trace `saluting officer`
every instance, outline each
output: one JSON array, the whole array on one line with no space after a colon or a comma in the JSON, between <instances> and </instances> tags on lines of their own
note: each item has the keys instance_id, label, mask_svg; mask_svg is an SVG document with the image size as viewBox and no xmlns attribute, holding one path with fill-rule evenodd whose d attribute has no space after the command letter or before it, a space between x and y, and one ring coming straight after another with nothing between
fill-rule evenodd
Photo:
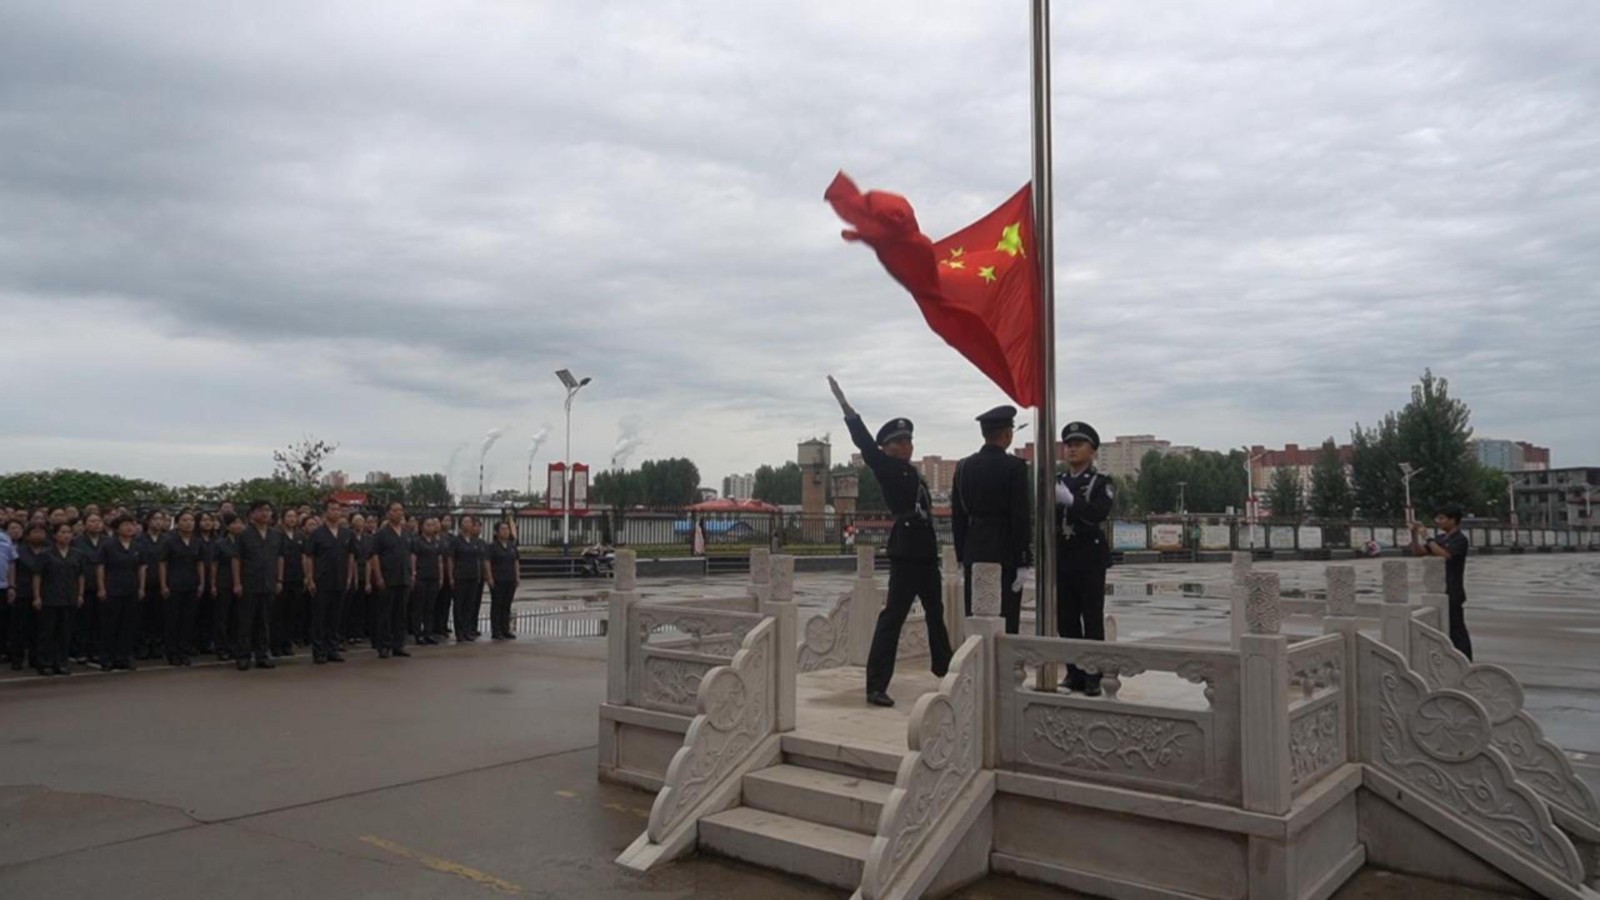
<instances>
[{"instance_id":1,"label":"saluting officer","mask_svg":"<svg viewBox=\"0 0 1600 900\"><path fill-rule=\"evenodd\" d=\"M1007 453L1014 435L1016 408L1005 404L977 416L985 443L979 451L961 460L956 469L951 494L953 537L957 558L965 570L965 614L972 615L972 567L974 563L999 563L1002 568L1002 613L1007 633L1017 634L1020 626L1021 580L1019 569L1025 566L1032 533L1027 462Z\"/></svg>"},{"instance_id":2,"label":"saluting officer","mask_svg":"<svg viewBox=\"0 0 1600 900\"><path fill-rule=\"evenodd\" d=\"M851 438L876 478L894 520L887 548L890 570L886 603L878 618L868 658L866 681L868 703L889 708L895 702L886 692L892 678L900 634L913 599L920 599L925 611L933 673L941 678L947 671L952 652L943 617L937 540L932 521L931 496L925 482L911 463L913 427L909 419L893 418L879 429L875 439L869 435L858 413L851 407L835 380L829 375L829 385L842 410Z\"/></svg>"},{"instance_id":3,"label":"saluting officer","mask_svg":"<svg viewBox=\"0 0 1600 900\"><path fill-rule=\"evenodd\" d=\"M1062 637L1104 641L1105 574L1111 562L1110 549L1102 528L1111 511L1115 495L1114 479L1096 470L1093 463L1100 444L1098 433L1084 422L1069 422L1061 432L1069 472L1057 475L1056 487L1058 635ZM1098 697L1101 677L1070 666L1061 686Z\"/></svg>"}]
</instances>

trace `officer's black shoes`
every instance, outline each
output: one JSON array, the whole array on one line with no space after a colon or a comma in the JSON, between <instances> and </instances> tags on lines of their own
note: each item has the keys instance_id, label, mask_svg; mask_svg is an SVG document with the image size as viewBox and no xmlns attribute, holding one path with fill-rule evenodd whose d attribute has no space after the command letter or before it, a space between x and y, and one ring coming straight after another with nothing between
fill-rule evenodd
<instances>
[{"instance_id":1,"label":"officer's black shoes","mask_svg":"<svg viewBox=\"0 0 1600 900\"><path fill-rule=\"evenodd\" d=\"M67 676L71 674L69 670L63 667L57 666L52 669L52 674L56 676Z\"/></svg>"},{"instance_id":2,"label":"officer's black shoes","mask_svg":"<svg viewBox=\"0 0 1600 900\"><path fill-rule=\"evenodd\" d=\"M318 652L313 655L313 663L316 665L322 665L327 662L327 658Z\"/></svg>"},{"instance_id":3,"label":"officer's black shoes","mask_svg":"<svg viewBox=\"0 0 1600 900\"><path fill-rule=\"evenodd\" d=\"M115 662L108 658L100 661L98 664L101 670L107 672L114 670L116 666Z\"/></svg>"},{"instance_id":4,"label":"officer's black shoes","mask_svg":"<svg viewBox=\"0 0 1600 900\"><path fill-rule=\"evenodd\" d=\"M871 705L882 707L893 707L896 703L886 692L880 691L876 691L867 693L867 702Z\"/></svg>"},{"instance_id":5,"label":"officer's black shoes","mask_svg":"<svg viewBox=\"0 0 1600 900\"><path fill-rule=\"evenodd\" d=\"M378 651L378 657L381 659L389 659L391 651L387 648L380 648Z\"/></svg>"},{"instance_id":6,"label":"officer's black shoes","mask_svg":"<svg viewBox=\"0 0 1600 900\"><path fill-rule=\"evenodd\" d=\"M245 656L239 656L236 661L236 668L240 671L247 671L251 666L251 662L249 657Z\"/></svg>"},{"instance_id":7,"label":"officer's black shoes","mask_svg":"<svg viewBox=\"0 0 1600 900\"><path fill-rule=\"evenodd\" d=\"M508 632L503 635L504 640L518 640L517 636L513 633Z\"/></svg>"},{"instance_id":8,"label":"officer's black shoes","mask_svg":"<svg viewBox=\"0 0 1600 900\"><path fill-rule=\"evenodd\" d=\"M412 655L403 648L397 648L392 651L392 656L397 657L404 657L408 658Z\"/></svg>"},{"instance_id":9,"label":"officer's black shoes","mask_svg":"<svg viewBox=\"0 0 1600 900\"><path fill-rule=\"evenodd\" d=\"M258 668L272 669L276 667L277 663L269 657L264 657L256 659L255 664Z\"/></svg>"},{"instance_id":10,"label":"officer's black shoes","mask_svg":"<svg viewBox=\"0 0 1600 900\"><path fill-rule=\"evenodd\" d=\"M344 657L336 651L332 653L328 654L326 658L328 662L335 663L342 663L346 661Z\"/></svg>"}]
</instances>

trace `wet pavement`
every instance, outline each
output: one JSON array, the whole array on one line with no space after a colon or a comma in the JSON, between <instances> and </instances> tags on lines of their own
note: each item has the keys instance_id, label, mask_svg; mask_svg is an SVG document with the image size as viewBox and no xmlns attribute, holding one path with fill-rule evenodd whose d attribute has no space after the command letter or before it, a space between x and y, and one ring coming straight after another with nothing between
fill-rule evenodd
<instances>
[{"instance_id":1,"label":"wet pavement","mask_svg":"<svg viewBox=\"0 0 1600 900\"><path fill-rule=\"evenodd\" d=\"M0 682L0 898L28 898L71 893L125 897L217 896L554 897L840 897L842 893L726 860L699 857L638 877L610 862L643 829L652 796L595 781L596 707L604 692L604 639L548 636L510 642L419 648L410 660L383 660L358 651L345 666L313 666L304 654L269 672L213 667ZM1469 619L1480 660L1504 664L1525 680L1528 706L1594 785L1600 778L1600 556L1576 555L1474 558L1468 570ZM1226 641L1227 565L1122 566L1111 572L1112 604L1123 639ZM601 581L526 582L517 611L547 621L596 619ZM1369 871L1338 893L1340 900L1486 896ZM708 579L643 579L644 593L738 595L743 579L726 576ZM1041 898L1073 895L1003 879L989 879L963 891L963 898ZM802 575L798 600L809 609L824 609L850 582L849 575ZM1286 588L1316 591L1323 563L1261 563L1258 567L1282 572ZM1361 587L1376 591L1378 563L1360 561ZM1315 622L1294 620L1290 627L1312 631Z\"/></svg>"}]
</instances>

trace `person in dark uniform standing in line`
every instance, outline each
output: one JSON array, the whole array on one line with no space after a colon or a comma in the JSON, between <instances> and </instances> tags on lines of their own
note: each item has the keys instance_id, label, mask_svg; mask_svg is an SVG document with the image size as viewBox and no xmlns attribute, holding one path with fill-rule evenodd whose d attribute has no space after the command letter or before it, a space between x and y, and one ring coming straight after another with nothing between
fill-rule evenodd
<instances>
[{"instance_id":1,"label":"person in dark uniform standing in line","mask_svg":"<svg viewBox=\"0 0 1600 900\"><path fill-rule=\"evenodd\" d=\"M20 671L31 655L34 668L38 668L37 628L33 602L36 598L34 588L40 555L47 551L47 527L39 522L24 527L22 539L16 543L17 554L13 563L12 583L16 588L14 597L8 598L8 616L7 653L12 671Z\"/></svg>"},{"instance_id":2,"label":"person in dark uniform standing in line","mask_svg":"<svg viewBox=\"0 0 1600 900\"><path fill-rule=\"evenodd\" d=\"M237 668L241 671L250 669L252 653L257 667L270 669L276 666L269 653L272 638L269 621L271 605L283 588L283 533L272 527L272 508L270 503L258 499L249 505L250 523L239 536L237 544L238 554L232 561L234 586L239 599L236 605L237 623L234 651Z\"/></svg>"},{"instance_id":3,"label":"person in dark uniform standing in line","mask_svg":"<svg viewBox=\"0 0 1600 900\"><path fill-rule=\"evenodd\" d=\"M191 656L213 652L215 597L216 586L212 581L215 545L218 534L216 517L207 511L198 514L197 535L201 542L203 580L196 601L196 612L192 632L193 638L190 646L185 648L185 653Z\"/></svg>"},{"instance_id":4,"label":"person in dark uniform standing in line","mask_svg":"<svg viewBox=\"0 0 1600 900\"><path fill-rule=\"evenodd\" d=\"M978 452L963 459L956 467L951 494L953 542L965 575L965 613L972 615L972 566L976 563L999 563L1002 568L1002 615L1007 633L1016 634L1020 628L1022 569L1025 565L1032 536L1028 465L1025 461L1007 453L1014 437L1016 408L1005 404L977 417L985 443Z\"/></svg>"},{"instance_id":5,"label":"person in dark uniform standing in line","mask_svg":"<svg viewBox=\"0 0 1600 900\"><path fill-rule=\"evenodd\" d=\"M168 664L175 666L190 666L189 649L193 640L193 629L200 588L204 581L204 559L207 552L203 541L196 532L196 516L191 510L178 513L174 529L163 539L159 559L159 578L163 607L164 635L163 642Z\"/></svg>"},{"instance_id":6,"label":"person in dark uniform standing in line","mask_svg":"<svg viewBox=\"0 0 1600 900\"><path fill-rule=\"evenodd\" d=\"M411 656L404 648L409 596L415 576L415 561L411 539L403 530L406 519L403 503L392 502L387 509L387 520L374 536L370 576L375 599L375 606L372 627L372 645L377 648L379 657L385 659L395 656L406 657Z\"/></svg>"},{"instance_id":7,"label":"person in dark uniform standing in line","mask_svg":"<svg viewBox=\"0 0 1600 900\"><path fill-rule=\"evenodd\" d=\"M305 541L299 527L299 514L294 510L286 510L281 516L280 549L283 558L282 591L275 596L269 621L269 628L272 639L271 655L278 657L294 657L294 643L301 625L300 620L305 589L304 567Z\"/></svg>"},{"instance_id":8,"label":"person in dark uniform standing in line","mask_svg":"<svg viewBox=\"0 0 1600 900\"><path fill-rule=\"evenodd\" d=\"M494 548L491 552L492 561L488 571L489 579L491 637L500 640L516 640L517 636L512 629L511 620L513 603L520 581L520 555L514 538L512 524L503 518L496 524ZM471 602L467 608L475 632L482 594L481 589L470 593ZM481 526L475 521L472 525L472 533L475 538ZM484 573L484 566L479 565L480 579Z\"/></svg>"},{"instance_id":9,"label":"person in dark uniform standing in line","mask_svg":"<svg viewBox=\"0 0 1600 900\"><path fill-rule=\"evenodd\" d=\"M1435 518L1438 534L1424 539L1425 526L1418 522L1412 523L1411 553L1415 556L1437 556L1445 559L1446 591L1448 602L1448 635L1454 648L1471 660L1473 656L1471 639L1464 620L1464 606L1466 599L1464 584L1465 565L1470 551L1470 540L1459 528L1464 512L1459 504L1447 503L1437 512Z\"/></svg>"},{"instance_id":10,"label":"person in dark uniform standing in line","mask_svg":"<svg viewBox=\"0 0 1600 900\"><path fill-rule=\"evenodd\" d=\"M95 559L97 584L101 602L99 613L99 663L103 671L117 669L132 670L139 630L140 613L145 601L147 570L141 546L135 537L136 524L130 516L112 520L116 536L102 545Z\"/></svg>"},{"instance_id":11,"label":"person in dark uniform standing in line","mask_svg":"<svg viewBox=\"0 0 1600 900\"><path fill-rule=\"evenodd\" d=\"M146 514L143 530L136 539L145 565L144 596L147 601L140 604L135 622L139 632L139 659L153 659L162 654L162 642L164 627L160 598L159 567L160 548L167 529L167 519L163 512L157 510Z\"/></svg>"},{"instance_id":12,"label":"person in dark uniform standing in line","mask_svg":"<svg viewBox=\"0 0 1600 900\"><path fill-rule=\"evenodd\" d=\"M101 657L98 647L98 615L100 600L97 584L91 573L85 592L85 603L74 614L72 658L80 660L95 660ZM85 514L83 533L75 539L74 545L92 567L97 559L101 548L111 539L103 519L97 512Z\"/></svg>"},{"instance_id":13,"label":"person in dark uniform standing in line","mask_svg":"<svg viewBox=\"0 0 1600 900\"><path fill-rule=\"evenodd\" d=\"M439 643L433 636L434 604L439 597L445 577L443 558L444 546L439 537L440 524L436 517L426 516L421 522L418 533L411 544L415 562L415 581L410 602L409 622L414 644L431 645Z\"/></svg>"},{"instance_id":14,"label":"person in dark uniform standing in line","mask_svg":"<svg viewBox=\"0 0 1600 900\"><path fill-rule=\"evenodd\" d=\"M464 515L461 520L461 533L453 540L451 555L447 558L449 577L453 587L452 608L457 643L466 642L464 636L469 635L472 629L467 623L469 611L481 598L487 574L488 545L481 539L479 522L476 516Z\"/></svg>"},{"instance_id":15,"label":"person in dark uniform standing in line","mask_svg":"<svg viewBox=\"0 0 1600 900\"><path fill-rule=\"evenodd\" d=\"M369 638L374 599L371 588L370 569L374 532L371 526L376 520L376 514L370 518L357 512L351 519L351 527L356 567L356 582L351 594L347 599L341 643L348 646Z\"/></svg>"},{"instance_id":16,"label":"person in dark uniform standing in line","mask_svg":"<svg viewBox=\"0 0 1600 900\"><path fill-rule=\"evenodd\" d=\"M344 509L338 501L328 501L325 508L324 521L312 534L307 544L306 568L307 588L311 605L310 637L314 664L344 662L338 626L343 614L345 599L355 582L355 536L343 523Z\"/></svg>"},{"instance_id":17,"label":"person in dark uniform standing in line","mask_svg":"<svg viewBox=\"0 0 1600 900\"><path fill-rule=\"evenodd\" d=\"M82 605L88 565L82 554L72 546L73 532L71 525L63 522L53 527L53 546L39 555L34 580L34 607L38 620L36 667L40 675L69 675L67 649L72 611Z\"/></svg>"},{"instance_id":18,"label":"person in dark uniform standing in line","mask_svg":"<svg viewBox=\"0 0 1600 900\"><path fill-rule=\"evenodd\" d=\"M221 530L211 547L211 580L213 587L212 648L220 661L232 660L236 654L234 638L237 628L237 608L239 600L234 574L239 544L245 525L242 519L231 511L219 515Z\"/></svg>"},{"instance_id":19,"label":"person in dark uniform standing in line","mask_svg":"<svg viewBox=\"0 0 1600 900\"><path fill-rule=\"evenodd\" d=\"M461 537L463 532L457 530L456 520L447 512L441 517L439 539L441 546L441 557L444 562L444 576L439 593L433 605L433 617L429 625L430 632L438 643L450 635L450 623L454 602L454 587L450 561L453 557L456 543Z\"/></svg>"},{"instance_id":20,"label":"person in dark uniform standing in line","mask_svg":"<svg viewBox=\"0 0 1600 900\"><path fill-rule=\"evenodd\" d=\"M890 569L886 604L879 614L869 654L866 678L867 702L877 706L894 706L894 700L886 693L894 672L899 637L914 598L920 600L925 610L933 674L943 677L953 653L943 616L937 539L932 520L931 494L922 478L911 462L913 427L909 419L894 418L880 428L875 438L869 434L858 413L851 406L835 380L829 375L828 383L841 409L853 442L876 478L894 520L887 547Z\"/></svg>"},{"instance_id":21,"label":"person in dark uniform standing in line","mask_svg":"<svg viewBox=\"0 0 1600 900\"><path fill-rule=\"evenodd\" d=\"M1058 633L1062 637L1103 641L1106 573L1110 565L1110 548L1102 528L1109 515L1116 495L1113 477L1096 471L1094 462L1100 443L1097 431L1085 423L1074 421L1064 427L1061 435L1069 471L1056 477L1057 575ZM1101 677L1070 665L1061 686L1092 696L1101 694Z\"/></svg>"}]
</instances>

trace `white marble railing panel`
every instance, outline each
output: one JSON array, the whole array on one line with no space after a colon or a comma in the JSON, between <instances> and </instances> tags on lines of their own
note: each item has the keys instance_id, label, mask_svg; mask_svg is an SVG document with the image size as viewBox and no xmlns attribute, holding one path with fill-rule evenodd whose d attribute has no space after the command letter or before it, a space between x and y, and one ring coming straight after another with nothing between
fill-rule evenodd
<instances>
[{"instance_id":1,"label":"white marble railing panel","mask_svg":"<svg viewBox=\"0 0 1600 900\"><path fill-rule=\"evenodd\" d=\"M652 806L647 833L650 841L661 844L674 828L691 816L702 799L731 776L763 739L775 733L776 677L775 620L766 619L746 635L741 648L729 664L712 669L701 682L696 698L696 713L686 733L684 742L669 764L662 789Z\"/></svg>"},{"instance_id":2,"label":"white marble railing panel","mask_svg":"<svg viewBox=\"0 0 1600 900\"><path fill-rule=\"evenodd\" d=\"M941 680L938 691L921 697L912 711L908 728L909 755L903 760L865 864L861 893L868 900L882 898L966 786L970 785L983 766L982 707L990 695L984 682L986 641L976 635L965 642L952 659L949 673Z\"/></svg>"},{"instance_id":3,"label":"white marble railing panel","mask_svg":"<svg viewBox=\"0 0 1600 900\"><path fill-rule=\"evenodd\" d=\"M1309 700L1318 693L1340 689L1344 682L1345 650L1343 634L1334 633L1290 644L1287 654L1289 686L1299 691L1299 699Z\"/></svg>"},{"instance_id":4,"label":"white marble railing panel","mask_svg":"<svg viewBox=\"0 0 1600 900\"><path fill-rule=\"evenodd\" d=\"M1541 726L1525 711L1523 689L1514 674L1500 666L1472 662L1453 647L1443 632L1413 619L1410 640L1411 668L1433 690L1453 688L1469 694L1482 703L1490 718L1493 745L1503 753L1519 779L1548 801L1600 830L1600 807L1591 788L1577 775L1567 755L1544 737Z\"/></svg>"},{"instance_id":5,"label":"white marble railing panel","mask_svg":"<svg viewBox=\"0 0 1600 900\"><path fill-rule=\"evenodd\" d=\"M808 620L801 636L798 653L798 671L804 673L849 665L850 618L852 611L853 592L846 591L841 593L833 608L827 614L815 616Z\"/></svg>"},{"instance_id":6,"label":"white marble railing panel","mask_svg":"<svg viewBox=\"0 0 1600 900\"><path fill-rule=\"evenodd\" d=\"M1292 791L1297 794L1315 784L1319 779L1347 762L1345 726L1344 695L1342 691L1327 693L1315 699L1296 702L1289 707L1289 760Z\"/></svg>"},{"instance_id":7,"label":"white marble railing panel","mask_svg":"<svg viewBox=\"0 0 1600 900\"><path fill-rule=\"evenodd\" d=\"M1070 778L1082 777L1101 782L1235 804L1241 802L1239 657L1236 653L1148 644L1107 645L1100 642L1005 635L996 638L999 721L999 768ZM1121 681L1147 672L1170 672L1191 683L1204 685L1204 705L1133 703L1117 699ZM1033 674L1043 665L1062 666L1068 663L1102 674L1107 697L1096 698L1030 689Z\"/></svg>"},{"instance_id":8,"label":"white marble railing panel","mask_svg":"<svg viewBox=\"0 0 1600 900\"><path fill-rule=\"evenodd\" d=\"M628 705L686 715L694 714L694 697L700 683L711 668L728 662L742 645L745 638L764 620L760 614L709 609L673 604L640 602L629 605L626 678Z\"/></svg>"},{"instance_id":9,"label":"white marble railing panel","mask_svg":"<svg viewBox=\"0 0 1600 900\"><path fill-rule=\"evenodd\" d=\"M1360 709L1360 753L1362 761L1535 866L1574 886L1583 882L1584 869L1572 842L1554 825L1548 806L1527 784L1521 781L1500 749L1494 745L1491 714L1484 704L1472 695L1452 688L1433 690L1408 665L1404 657L1381 642L1360 635L1358 642Z\"/></svg>"}]
</instances>

